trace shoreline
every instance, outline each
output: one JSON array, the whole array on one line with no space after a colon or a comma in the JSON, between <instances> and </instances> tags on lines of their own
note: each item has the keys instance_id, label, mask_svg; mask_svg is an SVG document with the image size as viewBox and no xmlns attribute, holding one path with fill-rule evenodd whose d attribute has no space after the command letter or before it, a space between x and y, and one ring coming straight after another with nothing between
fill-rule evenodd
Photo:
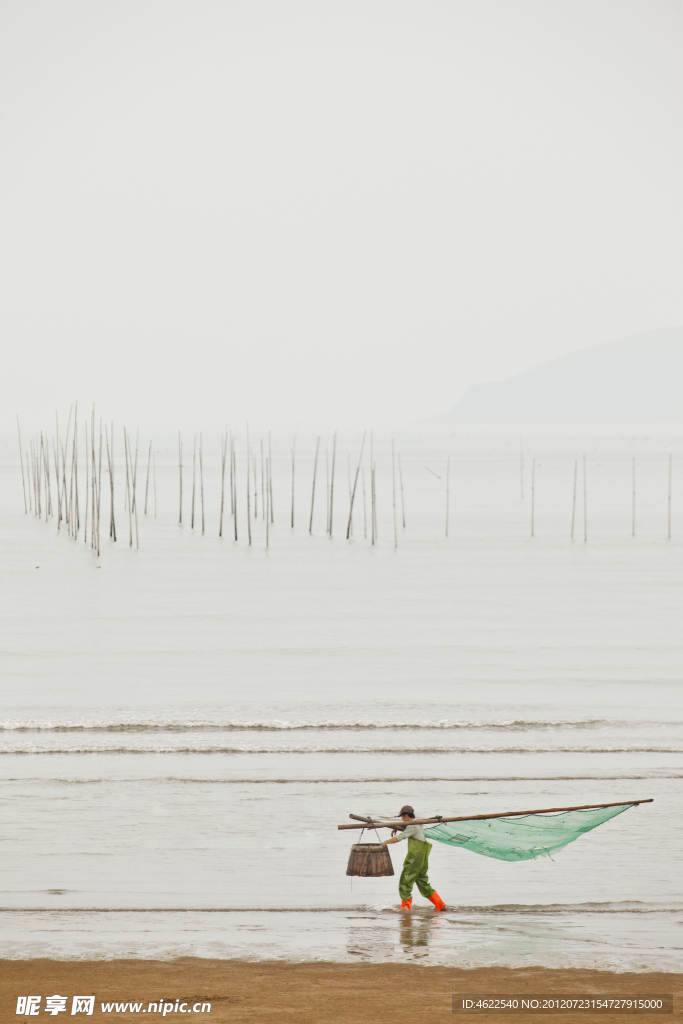
<instances>
[{"instance_id":1,"label":"shoreline","mask_svg":"<svg viewBox=\"0 0 683 1024\"><path fill-rule=\"evenodd\" d=\"M674 1012L664 1019L680 1020L683 1006L683 973L646 971L642 973L569 968L565 969L488 967L475 969L409 964L214 960L186 956L175 960L120 959L116 960L0 960L0 1004L4 1020L15 1019L18 996L41 994L40 1017L45 1015L45 998L58 993L69 998L65 1015L70 1016L73 995L96 995L93 1017L139 1022L149 1004L161 1005L161 1001L187 1000L187 1006L210 1003L211 1009L202 1013L200 1020L239 1024L282 1017L300 1024L366 1024L392 1019L397 1013L419 1024L453 1018L452 996L565 996L585 997L674 995ZM517 1021L548 1019L548 1014L517 1012L457 1015L467 1020ZM551 1018L563 1021L606 1019L604 1012L583 1011L571 1014L553 1013ZM102 1011L101 1003L141 1003L138 1012ZM150 1011L149 1020L180 1019L175 1008L164 1015Z\"/></svg>"}]
</instances>

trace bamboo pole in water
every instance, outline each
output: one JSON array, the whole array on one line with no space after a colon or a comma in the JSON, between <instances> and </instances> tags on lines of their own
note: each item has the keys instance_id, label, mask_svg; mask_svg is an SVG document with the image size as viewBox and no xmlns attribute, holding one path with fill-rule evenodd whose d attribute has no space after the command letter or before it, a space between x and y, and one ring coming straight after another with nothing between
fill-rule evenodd
<instances>
[{"instance_id":1,"label":"bamboo pole in water","mask_svg":"<svg viewBox=\"0 0 683 1024\"><path fill-rule=\"evenodd\" d=\"M270 491L269 478L270 474L269 459L266 457L266 508L265 513L266 535L266 551L269 547L270 506Z\"/></svg>"},{"instance_id":2,"label":"bamboo pole in water","mask_svg":"<svg viewBox=\"0 0 683 1024\"><path fill-rule=\"evenodd\" d=\"M402 521L402 526L404 530L406 526L405 510L404 497L404 488L403 483L402 470L401 457L399 452L398 459L399 475L401 499Z\"/></svg>"},{"instance_id":3,"label":"bamboo pole in water","mask_svg":"<svg viewBox=\"0 0 683 1024\"><path fill-rule=\"evenodd\" d=\"M101 505L102 473L102 420L100 417L99 442L99 454L98 477L97 513L97 553L99 558L100 552L100 539Z\"/></svg>"},{"instance_id":4,"label":"bamboo pole in water","mask_svg":"<svg viewBox=\"0 0 683 1024\"><path fill-rule=\"evenodd\" d=\"M45 516L46 522L52 514L51 489L50 484L51 482L49 470L49 462L46 457L46 438L41 430L41 463L44 480L45 502Z\"/></svg>"},{"instance_id":5,"label":"bamboo pole in water","mask_svg":"<svg viewBox=\"0 0 683 1024\"><path fill-rule=\"evenodd\" d=\"M292 461L292 480L291 503L291 528L294 528L295 512L295 439L294 437L291 451Z\"/></svg>"},{"instance_id":6,"label":"bamboo pole in water","mask_svg":"<svg viewBox=\"0 0 683 1024\"><path fill-rule=\"evenodd\" d=\"M671 541L672 531L671 511L672 507L672 455L670 452L668 460L668 487L667 516L668 526L667 537Z\"/></svg>"},{"instance_id":7,"label":"bamboo pole in water","mask_svg":"<svg viewBox=\"0 0 683 1024\"><path fill-rule=\"evenodd\" d=\"M60 454L61 460L62 484L62 505L64 521L68 532L70 531L70 510L66 479L66 468L67 462L68 442L65 441L61 446L61 450Z\"/></svg>"},{"instance_id":8,"label":"bamboo pole in water","mask_svg":"<svg viewBox=\"0 0 683 1024\"><path fill-rule=\"evenodd\" d=\"M65 524L67 527L67 532L70 532L69 522L70 518L70 513L69 502L67 492L66 473L66 469L68 446L68 438L70 426L70 417L69 419L66 437L64 443L60 445L61 449L62 481L63 494L62 499L62 505Z\"/></svg>"},{"instance_id":9,"label":"bamboo pole in water","mask_svg":"<svg viewBox=\"0 0 683 1024\"><path fill-rule=\"evenodd\" d=\"M42 504L41 481L40 464L37 451L37 437L32 448L32 454L34 466L34 478L36 482L35 486L36 490L36 505L38 517L42 519Z\"/></svg>"},{"instance_id":10,"label":"bamboo pole in water","mask_svg":"<svg viewBox=\"0 0 683 1024\"><path fill-rule=\"evenodd\" d=\"M69 495L69 513L70 535L75 538L76 533L75 522L76 516L75 507L74 484L75 462L76 434L77 436L76 423L74 420L74 430L71 445L71 463L70 472Z\"/></svg>"},{"instance_id":11,"label":"bamboo pole in water","mask_svg":"<svg viewBox=\"0 0 683 1024\"><path fill-rule=\"evenodd\" d=\"M263 438L259 436L259 448L261 455L260 470L261 468L261 519L265 519L265 511L268 500L265 491L265 483L266 479L265 470L265 464L263 460Z\"/></svg>"},{"instance_id":12,"label":"bamboo pole in water","mask_svg":"<svg viewBox=\"0 0 683 1024\"><path fill-rule=\"evenodd\" d=\"M373 461L371 471L371 508L372 530L372 544L376 546L378 539L377 517L376 502L376 466Z\"/></svg>"},{"instance_id":13,"label":"bamboo pole in water","mask_svg":"<svg viewBox=\"0 0 683 1024\"><path fill-rule=\"evenodd\" d=\"M74 421L74 454L75 468L74 472L75 506L75 518L74 522L75 530L75 538L77 539L78 533L80 526L80 507L79 498L78 475L78 443L77 420L77 404L76 402Z\"/></svg>"},{"instance_id":14,"label":"bamboo pole in water","mask_svg":"<svg viewBox=\"0 0 683 1024\"><path fill-rule=\"evenodd\" d=\"M99 553L99 490L101 481L96 461L96 456L94 440L94 409L93 411L93 475L94 479L93 498L93 512L95 527L94 549ZM100 421L100 456L101 454L101 419Z\"/></svg>"},{"instance_id":15,"label":"bamboo pole in water","mask_svg":"<svg viewBox=\"0 0 683 1024\"><path fill-rule=\"evenodd\" d=\"M95 444L94 439L94 405L91 414L90 447L87 453L87 457L90 461L90 489L87 498L90 502L91 526L90 546L94 551L96 544L96 513L95 506L97 481L96 480Z\"/></svg>"},{"instance_id":16,"label":"bamboo pole in water","mask_svg":"<svg viewBox=\"0 0 683 1024\"><path fill-rule=\"evenodd\" d=\"M371 429L370 436L370 461L371 483L371 528L372 538L371 543L373 547L377 540L376 517L375 486L375 471L374 448L374 433Z\"/></svg>"},{"instance_id":17,"label":"bamboo pole in water","mask_svg":"<svg viewBox=\"0 0 683 1024\"><path fill-rule=\"evenodd\" d=\"M46 491L41 447L42 439L42 435L36 435L34 443L34 449L35 469L38 493L38 498L39 518L42 518L44 512L46 512L47 506Z\"/></svg>"},{"instance_id":18,"label":"bamboo pole in water","mask_svg":"<svg viewBox=\"0 0 683 1024\"><path fill-rule=\"evenodd\" d=\"M532 462L531 491L531 537L534 537L535 533L535 458Z\"/></svg>"},{"instance_id":19,"label":"bamboo pole in water","mask_svg":"<svg viewBox=\"0 0 683 1024\"><path fill-rule=\"evenodd\" d=\"M68 508L66 488L66 446L60 441L57 454L60 468L61 482L58 481L61 499L62 519L68 527ZM31 498L30 481L28 490L29 496L29 511L31 508ZM28 459L27 461L27 470L28 468Z\"/></svg>"},{"instance_id":20,"label":"bamboo pole in water","mask_svg":"<svg viewBox=\"0 0 683 1024\"><path fill-rule=\"evenodd\" d=\"M330 501L329 524L329 534L331 538L333 534L333 512L334 490L335 471L336 451L336 441L337 435L335 430L333 437L332 458L330 486Z\"/></svg>"},{"instance_id":21,"label":"bamboo pole in water","mask_svg":"<svg viewBox=\"0 0 683 1024\"><path fill-rule=\"evenodd\" d=\"M115 543L116 539L114 503L114 477L113 454L113 423L112 425L112 444L110 453L109 435L107 427L105 425L105 441L107 456L108 468L110 480L110 537Z\"/></svg>"},{"instance_id":22,"label":"bamboo pole in water","mask_svg":"<svg viewBox=\"0 0 683 1024\"><path fill-rule=\"evenodd\" d=\"M396 499L396 483L395 460L395 447L394 440L392 437L392 478L393 518L394 526L395 548L397 548L397 522Z\"/></svg>"},{"instance_id":23,"label":"bamboo pole in water","mask_svg":"<svg viewBox=\"0 0 683 1024\"><path fill-rule=\"evenodd\" d=\"M271 434L269 430L268 435L268 449L269 471L268 484L269 498L270 521L272 525L274 522L273 495L272 484L272 478L273 474L272 467L273 463L272 459L271 440Z\"/></svg>"},{"instance_id":24,"label":"bamboo pole in water","mask_svg":"<svg viewBox=\"0 0 683 1024\"><path fill-rule=\"evenodd\" d=\"M91 498L92 502L91 507L91 546L93 550L97 550L97 490L98 485L96 456L95 449L95 411L93 406L91 417L91 475L92 479L91 490Z\"/></svg>"},{"instance_id":25,"label":"bamboo pole in water","mask_svg":"<svg viewBox=\"0 0 683 1024\"><path fill-rule=\"evenodd\" d=\"M371 456L370 463L370 514L371 536L371 546L374 546L376 541L375 522L375 497L374 474L374 464Z\"/></svg>"},{"instance_id":26,"label":"bamboo pole in water","mask_svg":"<svg viewBox=\"0 0 683 1024\"><path fill-rule=\"evenodd\" d=\"M448 456L447 461L446 486L446 516L445 535L447 539L449 535L449 522L450 500L450 456Z\"/></svg>"},{"instance_id":27,"label":"bamboo pole in water","mask_svg":"<svg viewBox=\"0 0 683 1024\"><path fill-rule=\"evenodd\" d=\"M200 495L201 503L202 525L202 536L205 532L205 510L204 499L203 476L203 436L200 431L199 462L200 460Z\"/></svg>"},{"instance_id":28,"label":"bamboo pole in water","mask_svg":"<svg viewBox=\"0 0 683 1024\"><path fill-rule=\"evenodd\" d=\"M262 517L265 521L267 502L267 497L265 489L267 477L264 471L265 470L264 455L264 449L263 440L261 437L260 442L260 459L261 481L261 497Z\"/></svg>"},{"instance_id":29,"label":"bamboo pole in water","mask_svg":"<svg viewBox=\"0 0 683 1024\"><path fill-rule=\"evenodd\" d=\"M40 484L41 504L41 512L44 504L45 517L47 522L48 512L47 487L44 469L43 446L43 436L41 431L39 443L37 437L36 444L37 470Z\"/></svg>"},{"instance_id":30,"label":"bamboo pole in water","mask_svg":"<svg viewBox=\"0 0 683 1024\"><path fill-rule=\"evenodd\" d=\"M70 533L70 501L67 495L66 468L67 462L67 454L69 451L69 437L71 426L71 421L73 410L73 406L70 407L66 436L64 444L62 448L62 467L63 489L63 499L62 503L65 517L65 522Z\"/></svg>"},{"instance_id":31,"label":"bamboo pole in water","mask_svg":"<svg viewBox=\"0 0 683 1024\"><path fill-rule=\"evenodd\" d=\"M32 438L30 441L31 464L31 468L34 496L34 515L40 517L40 499L38 485L36 475L36 462L34 448L34 441Z\"/></svg>"},{"instance_id":32,"label":"bamboo pole in water","mask_svg":"<svg viewBox=\"0 0 683 1024\"><path fill-rule=\"evenodd\" d=\"M36 473L38 484L39 506L40 513L39 517L42 518L43 511L43 507L47 505L45 494L44 481L44 474L42 460L42 453L41 449L42 441L42 434L36 435L34 453L35 453Z\"/></svg>"},{"instance_id":33,"label":"bamboo pole in water","mask_svg":"<svg viewBox=\"0 0 683 1024\"><path fill-rule=\"evenodd\" d=\"M33 468L33 442L31 438L29 438L29 447L26 454L27 464L27 473L29 481L29 492L30 504L35 516L36 512L35 489L35 482Z\"/></svg>"},{"instance_id":34,"label":"bamboo pole in water","mask_svg":"<svg viewBox=\"0 0 683 1024\"><path fill-rule=\"evenodd\" d=\"M18 438L20 457L20 462L22 477L22 486L25 509L25 514L27 514L28 510L26 494L25 478L23 464L23 458L21 442L21 437L19 419L17 414Z\"/></svg>"},{"instance_id":35,"label":"bamboo pole in water","mask_svg":"<svg viewBox=\"0 0 683 1024\"><path fill-rule=\"evenodd\" d=\"M129 546L132 547L132 499L131 476L129 468L129 445L127 432L124 425L124 448L126 468L126 489L127 503L129 518Z\"/></svg>"},{"instance_id":36,"label":"bamboo pole in water","mask_svg":"<svg viewBox=\"0 0 683 1024\"><path fill-rule=\"evenodd\" d=\"M91 541L91 546L97 551L97 498L98 480L96 456L95 443L95 412L93 407L91 423L92 451L92 476L93 480L92 491L92 519L93 527L91 531L92 536Z\"/></svg>"},{"instance_id":37,"label":"bamboo pole in water","mask_svg":"<svg viewBox=\"0 0 683 1024\"><path fill-rule=\"evenodd\" d=\"M233 446L233 440L232 431L228 431L226 426L226 455L229 467L229 472L228 476L230 500L230 516L234 516L233 485L233 462L232 458Z\"/></svg>"},{"instance_id":38,"label":"bamboo pole in water","mask_svg":"<svg viewBox=\"0 0 683 1024\"><path fill-rule=\"evenodd\" d=\"M138 461L139 439L139 426L136 431L136 440L135 459L134 468L132 471L133 511L137 514L136 501L136 489L137 471ZM132 455L131 457L131 463L132 461Z\"/></svg>"},{"instance_id":39,"label":"bamboo pole in water","mask_svg":"<svg viewBox=\"0 0 683 1024\"><path fill-rule=\"evenodd\" d=\"M29 510L33 511L33 506L31 490L31 480L29 459L28 452L25 453L26 463L26 470L28 481L29 506Z\"/></svg>"},{"instance_id":40,"label":"bamboo pole in water","mask_svg":"<svg viewBox=\"0 0 683 1024\"><path fill-rule=\"evenodd\" d=\"M317 439L312 482L312 492L311 507L309 525L309 534L312 534L315 495L316 481L318 459L320 442L320 435Z\"/></svg>"},{"instance_id":41,"label":"bamboo pole in water","mask_svg":"<svg viewBox=\"0 0 683 1024\"><path fill-rule=\"evenodd\" d=\"M223 522L224 504L225 467L226 460L227 438L227 427L226 429L226 434L221 437L221 499L220 506L219 529L219 537L222 537Z\"/></svg>"},{"instance_id":42,"label":"bamboo pole in water","mask_svg":"<svg viewBox=\"0 0 683 1024\"><path fill-rule=\"evenodd\" d=\"M325 453L326 477L326 534L329 535L330 519L330 501L329 486L330 482L329 467L329 453L327 447Z\"/></svg>"},{"instance_id":43,"label":"bamboo pole in water","mask_svg":"<svg viewBox=\"0 0 683 1024\"><path fill-rule=\"evenodd\" d=\"M90 459L91 475L90 491L91 515L91 541L90 546L94 550L96 546L96 493L97 481L96 477L97 471L95 455L95 413L93 404L91 415L91 429L90 433L91 439L90 449L88 452L88 458Z\"/></svg>"},{"instance_id":44,"label":"bamboo pole in water","mask_svg":"<svg viewBox=\"0 0 683 1024\"><path fill-rule=\"evenodd\" d=\"M46 433L45 438L46 466L48 493L48 498L50 510L50 514L53 519L54 516L54 505L52 497L51 488L50 452L48 435Z\"/></svg>"},{"instance_id":45,"label":"bamboo pole in water","mask_svg":"<svg viewBox=\"0 0 683 1024\"><path fill-rule=\"evenodd\" d=\"M157 516L157 499L156 476L156 463L155 454L154 452L152 457L153 479L154 503L154 510L155 519Z\"/></svg>"},{"instance_id":46,"label":"bamboo pole in water","mask_svg":"<svg viewBox=\"0 0 683 1024\"><path fill-rule=\"evenodd\" d=\"M44 499L43 494L42 464L40 455L38 434L34 441L34 451L35 471L37 483L38 502L39 518L42 518Z\"/></svg>"},{"instance_id":47,"label":"bamboo pole in water","mask_svg":"<svg viewBox=\"0 0 683 1024\"><path fill-rule=\"evenodd\" d=\"M59 482L59 460L54 439L52 443L53 449L53 456L55 467L55 471L57 490L57 495L58 507L57 511L58 521L58 531L60 527L62 513L61 506L61 488ZM22 470L23 468L23 459L22 461Z\"/></svg>"},{"instance_id":48,"label":"bamboo pole in water","mask_svg":"<svg viewBox=\"0 0 683 1024\"><path fill-rule=\"evenodd\" d=\"M233 489L233 508L234 530L234 538L236 542L238 539L237 504L237 486L236 463L235 444L233 436L232 441L232 451L231 456L232 468L231 472Z\"/></svg>"},{"instance_id":49,"label":"bamboo pole in water","mask_svg":"<svg viewBox=\"0 0 683 1024\"><path fill-rule=\"evenodd\" d=\"M253 450L251 450L251 460L254 489L254 520L258 520L258 494L257 485L258 481L257 472L256 461L254 457Z\"/></svg>"},{"instance_id":50,"label":"bamboo pole in water","mask_svg":"<svg viewBox=\"0 0 683 1024\"><path fill-rule=\"evenodd\" d=\"M60 478L61 452L59 436L58 414L56 410L55 414L56 430L55 440L53 443L53 449L55 460L55 464L56 484L58 500L58 531L59 531L63 515L62 498L62 492Z\"/></svg>"},{"instance_id":51,"label":"bamboo pole in water","mask_svg":"<svg viewBox=\"0 0 683 1024\"><path fill-rule=\"evenodd\" d=\"M233 455L233 438L232 431L230 431L229 443L230 461L230 488L231 510L231 515L234 516L234 479L233 472L234 474Z\"/></svg>"},{"instance_id":52,"label":"bamboo pole in water","mask_svg":"<svg viewBox=\"0 0 683 1024\"><path fill-rule=\"evenodd\" d=\"M587 490L586 467L586 458L583 454L583 509L584 531L584 543L587 543Z\"/></svg>"},{"instance_id":53,"label":"bamboo pole in water","mask_svg":"<svg viewBox=\"0 0 683 1024\"><path fill-rule=\"evenodd\" d=\"M374 432L372 429L370 432L370 441L369 450L370 464L371 468L375 466L374 453Z\"/></svg>"},{"instance_id":54,"label":"bamboo pole in water","mask_svg":"<svg viewBox=\"0 0 683 1024\"><path fill-rule=\"evenodd\" d=\"M350 538L352 526L353 509L356 490L362 459L366 436L366 432L364 432L358 463L355 475L353 487L350 500L350 504L349 517L347 527L347 540Z\"/></svg>"},{"instance_id":55,"label":"bamboo pole in water","mask_svg":"<svg viewBox=\"0 0 683 1024\"><path fill-rule=\"evenodd\" d=\"M524 500L524 458L522 438L520 436L520 478L521 500Z\"/></svg>"},{"instance_id":56,"label":"bamboo pole in water","mask_svg":"<svg viewBox=\"0 0 683 1024\"><path fill-rule=\"evenodd\" d=\"M42 518L43 503L42 468L38 445L38 437L35 438L33 451L35 480L36 478L38 518Z\"/></svg>"},{"instance_id":57,"label":"bamboo pole in water","mask_svg":"<svg viewBox=\"0 0 683 1024\"><path fill-rule=\"evenodd\" d=\"M44 439L41 431L41 447L45 472L47 495L47 512L52 517L54 513L51 494L51 479L49 459L49 448L47 434ZM47 521L47 513L46 518Z\"/></svg>"},{"instance_id":58,"label":"bamboo pole in water","mask_svg":"<svg viewBox=\"0 0 683 1024\"><path fill-rule=\"evenodd\" d=\"M67 463L67 457L69 450L69 437L71 426L71 420L74 406L70 406L69 416L67 424L67 430L64 444L62 450L63 491L63 507L65 511L65 520L70 533L70 515L71 511L69 498L67 496L66 467Z\"/></svg>"},{"instance_id":59,"label":"bamboo pole in water","mask_svg":"<svg viewBox=\"0 0 683 1024\"><path fill-rule=\"evenodd\" d=\"M89 489L90 485L89 470L89 455L88 432L88 424L86 419L84 424L86 461L85 459L86 479L86 492L84 526L84 543L87 543L87 534L89 503Z\"/></svg>"},{"instance_id":60,"label":"bamboo pole in water","mask_svg":"<svg viewBox=\"0 0 683 1024\"><path fill-rule=\"evenodd\" d=\"M636 471L635 456L633 456L632 461L632 537L634 538L636 534Z\"/></svg>"},{"instance_id":61,"label":"bamboo pole in water","mask_svg":"<svg viewBox=\"0 0 683 1024\"><path fill-rule=\"evenodd\" d=\"M577 491L578 464L578 460L575 460L574 467L573 490L572 508L571 527L571 540L574 541L575 529L576 505Z\"/></svg>"},{"instance_id":62,"label":"bamboo pole in water","mask_svg":"<svg viewBox=\"0 0 683 1024\"><path fill-rule=\"evenodd\" d=\"M95 530L96 526L95 517L96 466L94 452L94 409L91 414L90 439L89 445L86 444L86 468L88 463L90 467L89 482L87 472L86 475L86 517L89 507L90 515L90 547L94 550L96 542Z\"/></svg>"},{"instance_id":63,"label":"bamboo pole in water","mask_svg":"<svg viewBox=\"0 0 683 1024\"><path fill-rule=\"evenodd\" d=\"M249 434L248 424L247 427L247 438L246 457L247 455L246 470L247 498L247 513L248 541L250 547L252 543L251 522L250 499L250 457Z\"/></svg>"},{"instance_id":64,"label":"bamboo pole in water","mask_svg":"<svg viewBox=\"0 0 683 1024\"><path fill-rule=\"evenodd\" d=\"M182 448L181 431L178 432L179 458L179 524L182 524L183 486L182 477Z\"/></svg>"},{"instance_id":65,"label":"bamboo pole in water","mask_svg":"<svg viewBox=\"0 0 683 1024\"><path fill-rule=\"evenodd\" d=\"M362 481L363 505L363 517L364 535L364 539L367 539L367 519L366 498L365 475L363 466L361 473Z\"/></svg>"},{"instance_id":66,"label":"bamboo pole in water","mask_svg":"<svg viewBox=\"0 0 683 1024\"><path fill-rule=\"evenodd\" d=\"M152 452L152 441L150 440L148 455L148 463L146 476L145 497L144 514L147 515L148 503L149 482L150 478L150 471Z\"/></svg>"},{"instance_id":67,"label":"bamboo pole in water","mask_svg":"<svg viewBox=\"0 0 683 1024\"><path fill-rule=\"evenodd\" d=\"M139 549L139 539L138 516L138 512L136 498L136 476L137 464L138 444L138 440L136 435L136 447L135 470L132 477L133 491L132 497L135 520L136 549Z\"/></svg>"},{"instance_id":68,"label":"bamboo pole in water","mask_svg":"<svg viewBox=\"0 0 683 1024\"><path fill-rule=\"evenodd\" d=\"M115 523L115 503L114 499L115 495L115 458L114 435L114 425L112 420L111 427L111 519L112 533L114 542L117 542L117 535Z\"/></svg>"},{"instance_id":69,"label":"bamboo pole in water","mask_svg":"<svg viewBox=\"0 0 683 1024\"><path fill-rule=\"evenodd\" d=\"M94 549L95 541L95 472L96 470L94 456L94 408L91 414L91 425L89 435L90 439L90 443L86 442L86 519L88 514L88 505L90 513L90 546ZM90 471L88 480L88 463ZM88 436L88 432L86 428L86 439Z\"/></svg>"},{"instance_id":70,"label":"bamboo pole in water","mask_svg":"<svg viewBox=\"0 0 683 1024\"><path fill-rule=\"evenodd\" d=\"M191 529L194 530L195 506L196 476L196 460L197 440L195 434L193 441L193 459L192 488L191 511Z\"/></svg>"}]
</instances>

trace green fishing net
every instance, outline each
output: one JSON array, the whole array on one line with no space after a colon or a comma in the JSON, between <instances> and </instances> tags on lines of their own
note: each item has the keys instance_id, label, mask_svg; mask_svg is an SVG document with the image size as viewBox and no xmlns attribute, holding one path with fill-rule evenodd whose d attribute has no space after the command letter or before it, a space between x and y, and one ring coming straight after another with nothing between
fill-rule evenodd
<instances>
[{"instance_id":1,"label":"green fishing net","mask_svg":"<svg viewBox=\"0 0 683 1024\"><path fill-rule=\"evenodd\" d=\"M534 859L540 856L548 856L572 842L582 835L628 809L632 804L550 814L530 814L522 816L447 822L425 829L425 835L430 840L465 849L489 857L510 862Z\"/></svg>"}]
</instances>

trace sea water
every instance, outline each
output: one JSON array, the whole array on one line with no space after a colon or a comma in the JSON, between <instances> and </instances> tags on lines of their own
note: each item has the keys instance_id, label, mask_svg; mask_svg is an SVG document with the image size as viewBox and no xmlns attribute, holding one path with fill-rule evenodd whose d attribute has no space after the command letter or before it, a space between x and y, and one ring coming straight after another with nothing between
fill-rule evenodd
<instances>
[{"instance_id":1,"label":"sea water","mask_svg":"<svg viewBox=\"0 0 683 1024\"><path fill-rule=\"evenodd\" d=\"M683 617L683 457L679 438L661 434L544 435L457 435L447 430L397 437L401 461L392 463L389 439L374 440L379 537L372 545L368 445L358 477L351 536L345 539L361 437L338 441L332 539L326 533L331 439L322 439L312 529L309 533L315 439L297 440L294 529L291 525L291 441L273 443L273 519L266 548L259 447L250 473L252 542L247 542L245 439L237 438L237 542L226 485L223 537L219 539L220 477L219 439L204 441L205 528L202 534L198 475L191 529L192 465L185 454L183 525L179 525L178 461L171 445L156 445L156 517L152 482L144 515L145 459L138 468L138 532L124 505L125 466L117 465L116 545L109 538L108 477L104 477L100 558L82 538L85 460L81 466L81 531L77 540L24 509L18 457L5 445L2 462L0 611L2 627L0 956L203 956L260 958L406 960L464 965L531 964L680 969L683 943L681 629ZM405 848L390 847L396 876L365 880L344 875L350 845L361 833L336 830L352 814L394 815L408 801L420 815L479 814L647 798L655 802L629 810L550 858L511 865L434 843L429 878L449 907L439 917L417 893L412 916L398 913L397 879Z\"/></svg>"}]
</instances>

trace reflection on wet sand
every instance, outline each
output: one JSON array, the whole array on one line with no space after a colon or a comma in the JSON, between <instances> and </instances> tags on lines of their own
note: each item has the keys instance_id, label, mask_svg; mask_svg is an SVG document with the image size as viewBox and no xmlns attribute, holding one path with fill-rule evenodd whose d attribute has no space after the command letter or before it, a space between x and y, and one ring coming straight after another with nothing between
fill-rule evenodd
<instances>
[{"instance_id":1,"label":"reflection on wet sand","mask_svg":"<svg viewBox=\"0 0 683 1024\"><path fill-rule=\"evenodd\" d=\"M432 937L439 934L442 922L435 916L427 917L419 916L412 912L402 912L400 916L400 943L406 953L418 947L428 947Z\"/></svg>"}]
</instances>

